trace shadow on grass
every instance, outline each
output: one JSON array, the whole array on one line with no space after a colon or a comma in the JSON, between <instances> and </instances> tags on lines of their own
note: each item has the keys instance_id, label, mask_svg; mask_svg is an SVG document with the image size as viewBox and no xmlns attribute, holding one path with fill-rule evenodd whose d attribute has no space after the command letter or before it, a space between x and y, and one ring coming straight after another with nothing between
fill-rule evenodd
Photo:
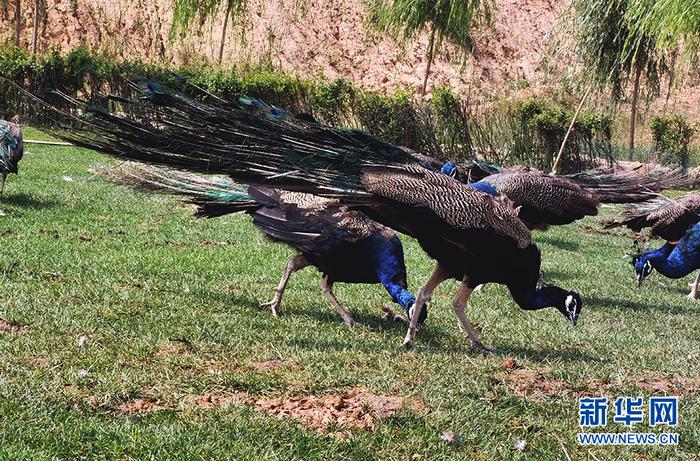
<instances>
[{"instance_id":1,"label":"shadow on grass","mask_svg":"<svg viewBox=\"0 0 700 461\"><path fill-rule=\"evenodd\" d=\"M576 252L579 248L579 243L561 239L548 234L540 233L536 239L538 243L547 244L562 250L567 251Z\"/></svg>"},{"instance_id":2,"label":"shadow on grass","mask_svg":"<svg viewBox=\"0 0 700 461\"><path fill-rule=\"evenodd\" d=\"M5 205L10 205L23 208L38 209L46 209L53 208L61 204L54 200L45 200L28 195L24 193L20 193L18 194L10 194L4 195L0 201L0 206Z\"/></svg>"},{"instance_id":3,"label":"shadow on grass","mask_svg":"<svg viewBox=\"0 0 700 461\"><path fill-rule=\"evenodd\" d=\"M609 362L609 360L599 355L592 355L580 350L554 350L540 349L540 350L524 347L517 347L499 346L496 351L496 354L505 356L509 355L520 356L524 356L534 361L557 360L568 362L601 362L599 363Z\"/></svg>"},{"instance_id":4,"label":"shadow on grass","mask_svg":"<svg viewBox=\"0 0 700 461\"><path fill-rule=\"evenodd\" d=\"M700 315L700 309L690 301L688 306L673 305L665 304L661 305L644 301L619 298L603 297L592 295L588 295L584 300L588 307L595 305L596 307L615 308L634 311L657 311L675 315L679 314L696 316Z\"/></svg>"},{"instance_id":5,"label":"shadow on grass","mask_svg":"<svg viewBox=\"0 0 700 461\"><path fill-rule=\"evenodd\" d=\"M544 269L543 272L545 284L552 284L556 285L562 282L567 281L573 279L577 279L579 278L570 273L552 269Z\"/></svg>"}]
</instances>

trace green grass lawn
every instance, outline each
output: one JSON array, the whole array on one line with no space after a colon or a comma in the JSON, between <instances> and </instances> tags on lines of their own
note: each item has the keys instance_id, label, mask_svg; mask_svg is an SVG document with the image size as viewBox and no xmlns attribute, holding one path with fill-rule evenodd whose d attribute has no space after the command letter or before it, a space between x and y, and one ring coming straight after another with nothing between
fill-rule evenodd
<instances>
[{"instance_id":1,"label":"green grass lawn","mask_svg":"<svg viewBox=\"0 0 700 461\"><path fill-rule=\"evenodd\" d=\"M319 291L317 271L308 269L294 276L284 299L285 315L277 319L257 304L271 297L290 249L266 241L245 215L198 221L177 199L137 193L105 182L90 167L113 163L102 156L82 149L30 145L18 176L9 177L0 215L0 318L24 328L0 334L0 459L382 459L405 460L459 459L604 460L698 459L700 451L700 304L686 300L690 278L674 281L654 274L641 289L635 287L633 270L623 256L631 247L631 238L591 233L594 219L536 235L549 281L582 294L585 308L575 329L556 310L520 311L503 287L493 285L472 297L469 315L480 327L483 342L499 351L486 357L470 351L449 305L458 283L452 281L439 287L432 301L429 321L410 352L400 348L405 328L382 318L381 308L388 298L380 285L336 285L339 298L362 326L347 329ZM680 395L680 444L674 448L594 448L577 446L579 393L597 393L610 397L648 395L671 384L670 394ZM199 405L197 396L225 396L243 392L252 398L299 397L338 394L358 388L421 402L386 418L376 419L373 429L347 429L335 424L319 432L294 419L274 417L252 404ZM411 288L415 292L433 264L412 240L404 237ZM440 440L446 430L462 436L460 447ZM264 368L255 363L284 359L285 366ZM620 432L625 428L610 421L607 430ZM514 447L519 440L527 442L523 452ZM24 138L38 138L38 133L28 130ZM646 421L637 431L650 431Z\"/></svg>"}]
</instances>

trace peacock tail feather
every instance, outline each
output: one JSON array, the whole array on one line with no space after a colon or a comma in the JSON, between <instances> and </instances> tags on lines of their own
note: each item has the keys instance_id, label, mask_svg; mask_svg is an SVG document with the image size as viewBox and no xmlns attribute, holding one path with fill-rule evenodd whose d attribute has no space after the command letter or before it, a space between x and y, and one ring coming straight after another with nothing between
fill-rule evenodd
<instances>
[{"instance_id":1,"label":"peacock tail feather","mask_svg":"<svg viewBox=\"0 0 700 461\"><path fill-rule=\"evenodd\" d=\"M636 233L645 228L650 228L651 234L665 239L669 241L676 241L682 238L689 228L700 221L700 194L690 194L675 200L660 196L648 201L637 204L631 204L625 207L618 218L601 222L604 228L627 227Z\"/></svg>"}]
</instances>

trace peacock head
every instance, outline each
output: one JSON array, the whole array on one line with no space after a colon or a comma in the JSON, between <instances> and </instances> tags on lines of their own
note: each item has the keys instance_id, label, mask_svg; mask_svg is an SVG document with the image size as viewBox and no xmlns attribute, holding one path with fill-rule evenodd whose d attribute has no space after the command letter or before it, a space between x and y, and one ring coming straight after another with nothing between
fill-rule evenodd
<instances>
[{"instance_id":1,"label":"peacock head","mask_svg":"<svg viewBox=\"0 0 700 461\"><path fill-rule=\"evenodd\" d=\"M638 288L642 284L645 279L653 272L653 267L651 262L649 258L644 255L640 256L633 257L633 264L637 275L636 279Z\"/></svg>"},{"instance_id":2,"label":"peacock head","mask_svg":"<svg viewBox=\"0 0 700 461\"><path fill-rule=\"evenodd\" d=\"M576 326L579 315L583 306L581 297L577 292L572 291L564 293L566 294L562 302L557 307L560 312L571 322L573 326Z\"/></svg>"},{"instance_id":3,"label":"peacock head","mask_svg":"<svg viewBox=\"0 0 700 461\"><path fill-rule=\"evenodd\" d=\"M457 166L454 162L450 161L443 165L440 172L454 178L457 176L458 171Z\"/></svg>"}]
</instances>

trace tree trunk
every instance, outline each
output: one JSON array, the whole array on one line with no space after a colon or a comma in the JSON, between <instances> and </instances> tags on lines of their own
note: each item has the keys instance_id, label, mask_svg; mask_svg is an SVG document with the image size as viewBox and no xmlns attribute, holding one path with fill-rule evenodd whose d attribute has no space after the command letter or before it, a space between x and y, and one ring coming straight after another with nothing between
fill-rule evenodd
<instances>
[{"instance_id":1,"label":"tree trunk","mask_svg":"<svg viewBox=\"0 0 700 461\"><path fill-rule=\"evenodd\" d=\"M231 13L231 1L233 0L228 0L226 7L224 21L222 31L219 51L218 58L218 63L220 64L222 63L224 48L227 29L228 25L229 17Z\"/></svg>"},{"instance_id":2,"label":"tree trunk","mask_svg":"<svg viewBox=\"0 0 700 461\"><path fill-rule=\"evenodd\" d=\"M592 84L586 92L582 98L577 108L571 121L567 131L564 137L556 158L554 162L551 170L550 175L556 175L558 166L561 160L567 141L574 126L578 116L583 106L593 87Z\"/></svg>"},{"instance_id":3,"label":"tree trunk","mask_svg":"<svg viewBox=\"0 0 700 461\"><path fill-rule=\"evenodd\" d=\"M628 159L632 160L634 155L635 141L635 134L637 118L637 113L638 99L640 88L640 83L642 71L642 66L638 63L635 70L634 84L631 105L630 131L629 134L629 150Z\"/></svg>"},{"instance_id":4,"label":"tree trunk","mask_svg":"<svg viewBox=\"0 0 700 461\"><path fill-rule=\"evenodd\" d=\"M15 45L19 46L20 42L21 26L21 10L20 12L21 4L21 0L15 0L15 34L14 41Z\"/></svg>"},{"instance_id":5,"label":"tree trunk","mask_svg":"<svg viewBox=\"0 0 700 461\"><path fill-rule=\"evenodd\" d=\"M39 30L40 16L41 0L35 0L35 6L33 28L32 51L33 54L36 54L37 50Z\"/></svg>"},{"instance_id":6,"label":"tree trunk","mask_svg":"<svg viewBox=\"0 0 700 461\"><path fill-rule=\"evenodd\" d=\"M434 47L435 37L436 31L434 26L431 26L431 31L427 53L426 57L427 59L427 65L424 77L421 93L424 97L427 91L427 87L428 79L431 68L432 62L434 55Z\"/></svg>"}]
</instances>

